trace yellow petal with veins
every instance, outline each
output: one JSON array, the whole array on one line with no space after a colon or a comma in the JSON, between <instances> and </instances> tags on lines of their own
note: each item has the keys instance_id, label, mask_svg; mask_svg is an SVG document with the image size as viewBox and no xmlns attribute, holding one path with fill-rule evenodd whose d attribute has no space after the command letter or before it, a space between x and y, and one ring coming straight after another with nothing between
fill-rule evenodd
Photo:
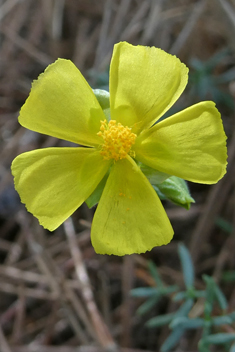
<instances>
[{"instance_id":1,"label":"yellow petal with veins","mask_svg":"<svg viewBox=\"0 0 235 352\"><path fill-rule=\"evenodd\" d=\"M29 97L21 109L19 119L20 124L25 127L34 131L59 138L79 144L89 146L97 146L100 142L100 138L96 135L100 128L100 120L104 120L105 116L90 86L77 68L71 61L59 58L56 62L48 66L43 74L39 76L38 80L34 81L32 87Z\"/></svg>"},{"instance_id":2,"label":"yellow petal with veins","mask_svg":"<svg viewBox=\"0 0 235 352\"><path fill-rule=\"evenodd\" d=\"M111 62L110 71L110 100L111 118L119 122L124 126L132 127L132 132L137 134L143 129L151 126L172 106L182 93L187 83L188 77L188 69L179 59L171 55L160 49L154 47L134 46L125 42L122 42L115 45Z\"/></svg>"},{"instance_id":3,"label":"yellow petal with veins","mask_svg":"<svg viewBox=\"0 0 235 352\"><path fill-rule=\"evenodd\" d=\"M94 190L109 169L110 163L102 159L99 152L92 148L47 148L24 153L15 158L12 164L12 174L14 175L15 187L19 194L22 202L26 205L28 211L32 213L39 220L40 224L51 231L55 229L67 219L89 196Z\"/></svg>"},{"instance_id":4,"label":"yellow petal with veins","mask_svg":"<svg viewBox=\"0 0 235 352\"><path fill-rule=\"evenodd\" d=\"M207 101L194 105L158 123L138 137L133 148L136 154L136 159L153 168L165 173L176 176L194 182L209 184L215 183L222 178L226 171L227 159L226 137L223 127L220 115L213 102Z\"/></svg>"},{"instance_id":5,"label":"yellow petal with veins","mask_svg":"<svg viewBox=\"0 0 235 352\"><path fill-rule=\"evenodd\" d=\"M113 165L92 223L91 236L92 243L96 252L100 254L109 254L122 255L136 253L142 253L152 249L155 246L160 246L169 243L173 235L173 231L171 225L159 198L147 179L130 156L125 159L120 160Z\"/></svg>"}]
</instances>

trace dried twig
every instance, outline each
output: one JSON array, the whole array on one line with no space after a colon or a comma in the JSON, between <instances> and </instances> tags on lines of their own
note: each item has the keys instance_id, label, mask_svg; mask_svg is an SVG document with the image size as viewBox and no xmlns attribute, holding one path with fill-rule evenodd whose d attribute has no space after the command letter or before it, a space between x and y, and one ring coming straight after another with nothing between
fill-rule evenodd
<instances>
[{"instance_id":1,"label":"dried twig","mask_svg":"<svg viewBox=\"0 0 235 352\"><path fill-rule=\"evenodd\" d=\"M230 42L233 47L234 50L235 48L234 34L235 32L235 11L234 6L233 6L226 0L217 0L215 2L218 7L219 12L220 16L222 13L222 19L224 19L223 23L224 21L225 28L227 31L228 36L230 40Z\"/></svg>"},{"instance_id":2,"label":"dried twig","mask_svg":"<svg viewBox=\"0 0 235 352\"><path fill-rule=\"evenodd\" d=\"M65 221L64 226L68 241L70 249L74 262L75 269L76 271L77 277L81 285L82 294L92 321L95 330L99 341L100 345L107 349L111 350L115 349L115 343L111 335L100 314L95 303L93 293L91 289L89 278L85 267L83 263L82 256L76 240L76 236L72 222L71 218Z\"/></svg>"},{"instance_id":3,"label":"dried twig","mask_svg":"<svg viewBox=\"0 0 235 352\"><path fill-rule=\"evenodd\" d=\"M132 318L133 314L132 309L132 303L133 299L130 294L130 290L133 288L134 270L134 256L124 256L123 270L122 273L122 291L123 297L122 310L121 315L122 313L122 341L121 345L125 347L129 347L132 346L132 342L131 338L132 334L131 332L132 322Z\"/></svg>"},{"instance_id":4,"label":"dried twig","mask_svg":"<svg viewBox=\"0 0 235 352\"><path fill-rule=\"evenodd\" d=\"M4 20L3 19L15 6L16 5L21 2L23 1L21 0L7 0L0 8L0 21Z\"/></svg>"},{"instance_id":5,"label":"dried twig","mask_svg":"<svg viewBox=\"0 0 235 352\"><path fill-rule=\"evenodd\" d=\"M21 37L15 32L14 32L9 28L6 26L1 25L0 27L0 31L10 39L16 46L21 48L22 49L31 57L39 63L44 66L45 66L49 65L52 61L52 59L46 54L41 52L26 40Z\"/></svg>"},{"instance_id":6,"label":"dried twig","mask_svg":"<svg viewBox=\"0 0 235 352\"><path fill-rule=\"evenodd\" d=\"M155 32L161 20L163 0L157 0L159 1L153 0L152 0L150 10L149 15L146 19L145 23L145 27L141 38L141 42L146 45L153 37L156 32Z\"/></svg>"},{"instance_id":7,"label":"dried twig","mask_svg":"<svg viewBox=\"0 0 235 352\"><path fill-rule=\"evenodd\" d=\"M192 12L188 19L177 38L173 45L171 47L169 52L173 54L177 55L185 44L192 32L198 20L202 14L205 8L207 1L208 0L201 0L194 5Z\"/></svg>"},{"instance_id":8,"label":"dried twig","mask_svg":"<svg viewBox=\"0 0 235 352\"><path fill-rule=\"evenodd\" d=\"M235 154L235 130L231 142L229 146L228 156L228 164L227 173L222 180L213 187L209 193L203 212L198 221L194 231L193 232L190 247L191 252L194 262L196 263L201 253L202 248L201 243L205 243L209 237L212 229L214 225L215 219L221 210L227 198L229 192L234 182L235 164L234 166Z\"/></svg>"},{"instance_id":9,"label":"dried twig","mask_svg":"<svg viewBox=\"0 0 235 352\"><path fill-rule=\"evenodd\" d=\"M0 324L0 348L1 352L12 352L12 351L4 335Z\"/></svg>"},{"instance_id":10,"label":"dried twig","mask_svg":"<svg viewBox=\"0 0 235 352\"><path fill-rule=\"evenodd\" d=\"M103 17L100 32L96 54L95 58L94 67L97 68L99 67L101 63L101 59L103 55L104 51L106 51L106 45L111 18L112 12L112 0L107 0L104 8Z\"/></svg>"}]
</instances>

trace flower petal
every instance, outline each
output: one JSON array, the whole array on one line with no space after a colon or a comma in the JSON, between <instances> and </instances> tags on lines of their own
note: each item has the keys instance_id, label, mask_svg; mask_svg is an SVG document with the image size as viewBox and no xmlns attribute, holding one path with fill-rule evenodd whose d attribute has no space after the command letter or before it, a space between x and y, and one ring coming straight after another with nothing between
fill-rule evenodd
<instances>
[{"instance_id":1,"label":"flower petal","mask_svg":"<svg viewBox=\"0 0 235 352\"><path fill-rule=\"evenodd\" d=\"M48 66L44 73L39 76L38 80L33 82L32 89L28 98L20 111L19 121L21 125L34 131L66 140L83 145L94 146L100 143L100 138L96 134L100 128L100 120L104 120L105 116L91 88L75 65L71 61L59 58L56 62Z\"/></svg>"},{"instance_id":2,"label":"flower petal","mask_svg":"<svg viewBox=\"0 0 235 352\"><path fill-rule=\"evenodd\" d=\"M190 181L209 184L217 182L225 174L226 170L227 149L226 148L226 136L223 129L222 121L220 115L213 102L206 101L201 103L194 105L158 123L138 137L133 148L136 154L136 159L151 167L161 171Z\"/></svg>"},{"instance_id":3,"label":"flower petal","mask_svg":"<svg viewBox=\"0 0 235 352\"><path fill-rule=\"evenodd\" d=\"M188 69L179 59L155 47L133 46L125 42L122 42L115 45L110 69L110 99L111 117L126 126L132 127L135 134L143 129L149 127L161 117L174 103L179 97L183 91L187 83L188 77Z\"/></svg>"},{"instance_id":4,"label":"flower petal","mask_svg":"<svg viewBox=\"0 0 235 352\"><path fill-rule=\"evenodd\" d=\"M12 172L14 176L15 187L19 194L23 203L25 203L29 212L39 219L40 224L51 231L55 229L75 211L87 198L94 190L105 174L108 170L110 163L102 159L99 152L92 148L47 148L24 153L15 158L12 164Z\"/></svg>"},{"instance_id":5,"label":"flower petal","mask_svg":"<svg viewBox=\"0 0 235 352\"><path fill-rule=\"evenodd\" d=\"M142 253L152 249L155 246L160 246L169 242L173 235L173 231L170 222L158 197L149 182L132 159L129 157L115 163L112 168L96 212L94 216L91 232L91 240L96 252L102 254L109 254L122 255L136 253Z\"/></svg>"}]
</instances>

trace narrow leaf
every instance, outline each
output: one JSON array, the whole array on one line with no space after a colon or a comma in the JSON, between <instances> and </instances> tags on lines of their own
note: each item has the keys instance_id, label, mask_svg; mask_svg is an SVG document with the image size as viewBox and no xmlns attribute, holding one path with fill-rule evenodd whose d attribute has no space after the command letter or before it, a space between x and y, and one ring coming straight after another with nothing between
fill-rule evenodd
<instances>
[{"instance_id":1,"label":"narrow leaf","mask_svg":"<svg viewBox=\"0 0 235 352\"><path fill-rule=\"evenodd\" d=\"M136 288L131 290L131 296L134 297L149 297L155 295L159 293L159 290L157 288L153 287L139 287L141 288Z\"/></svg>"},{"instance_id":2,"label":"narrow leaf","mask_svg":"<svg viewBox=\"0 0 235 352\"><path fill-rule=\"evenodd\" d=\"M149 261L148 263L148 267L151 275L158 286L163 286L163 284L159 274L156 266L153 261Z\"/></svg>"},{"instance_id":3,"label":"narrow leaf","mask_svg":"<svg viewBox=\"0 0 235 352\"><path fill-rule=\"evenodd\" d=\"M215 282L215 296L222 310L226 310L228 306L228 304L225 296L217 284Z\"/></svg>"},{"instance_id":4,"label":"narrow leaf","mask_svg":"<svg viewBox=\"0 0 235 352\"><path fill-rule=\"evenodd\" d=\"M176 313L171 313L163 315L162 315L149 319L145 325L150 328L155 327L157 327L165 325L170 323L175 314Z\"/></svg>"},{"instance_id":5,"label":"narrow leaf","mask_svg":"<svg viewBox=\"0 0 235 352\"><path fill-rule=\"evenodd\" d=\"M183 271L184 281L187 289L189 289L194 286L194 269L190 253L189 252L186 247L182 244L179 244L178 248L178 252L180 257L182 269Z\"/></svg>"},{"instance_id":6,"label":"narrow leaf","mask_svg":"<svg viewBox=\"0 0 235 352\"><path fill-rule=\"evenodd\" d=\"M232 324L233 321L231 317L229 316L222 316L218 317L213 317L211 320L211 321L214 326L227 325L225 324L229 325Z\"/></svg>"},{"instance_id":7,"label":"narrow leaf","mask_svg":"<svg viewBox=\"0 0 235 352\"><path fill-rule=\"evenodd\" d=\"M216 333L218 334L213 334L206 337L202 339L203 344L224 344L230 342L235 341L235 333Z\"/></svg>"},{"instance_id":8,"label":"narrow leaf","mask_svg":"<svg viewBox=\"0 0 235 352\"><path fill-rule=\"evenodd\" d=\"M169 327L172 329L180 328L185 329L195 329L201 327L203 327L204 323L204 319L200 318L191 319L187 317L176 317L175 319L174 317Z\"/></svg>"},{"instance_id":9,"label":"narrow leaf","mask_svg":"<svg viewBox=\"0 0 235 352\"><path fill-rule=\"evenodd\" d=\"M178 328L172 331L172 332L164 342L160 349L160 352L166 352L170 351L173 347L175 347L184 333L184 330L180 328Z\"/></svg>"},{"instance_id":10,"label":"narrow leaf","mask_svg":"<svg viewBox=\"0 0 235 352\"><path fill-rule=\"evenodd\" d=\"M160 298L160 295L155 295L155 296L150 298L137 309L137 313L138 315L142 315L146 313L151 309L152 309L155 304L157 303Z\"/></svg>"}]
</instances>

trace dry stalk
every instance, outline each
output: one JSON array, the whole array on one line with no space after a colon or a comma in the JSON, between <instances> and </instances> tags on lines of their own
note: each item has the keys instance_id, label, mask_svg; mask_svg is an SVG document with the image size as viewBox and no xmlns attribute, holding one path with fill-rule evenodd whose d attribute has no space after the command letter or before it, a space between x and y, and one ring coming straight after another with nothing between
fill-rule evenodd
<instances>
[{"instance_id":1,"label":"dry stalk","mask_svg":"<svg viewBox=\"0 0 235 352\"><path fill-rule=\"evenodd\" d=\"M6 339L2 330L1 325L0 326L0 348L1 352L12 352L12 351Z\"/></svg>"},{"instance_id":2,"label":"dry stalk","mask_svg":"<svg viewBox=\"0 0 235 352\"><path fill-rule=\"evenodd\" d=\"M0 8L0 20L1 22L4 18L15 6L16 5L21 2L23 1L21 0L7 0L9 1L5 1L5 2Z\"/></svg>"},{"instance_id":3,"label":"dry stalk","mask_svg":"<svg viewBox=\"0 0 235 352\"><path fill-rule=\"evenodd\" d=\"M1 32L11 41L18 47L20 48L32 58L39 63L44 66L45 66L49 65L52 61L52 59L46 54L42 52L41 52L26 40L21 37L15 32L6 26L1 25L0 28L0 32Z\"/></svg>"},{"instance_id":4,"label":"dry stalk","mask_svg":"<svg viewBox=\"0 0 235 352\"><path fill-rule=\"evenodd\" d=\"M70 217L64 224L65 231L74 263L75 269L81 288L83 298L86 304L87 309L89 313L100 345L109 350L115 350L116 346L114 341L97 308L94 298L89 279L87 272L82 259L82 255L77 243L75 230L72 221Z\"/></svg>"},{"instance_id":5,"label":"dry stalk","mask_svg":"<svg viewBox=\"0 0 235 352\"><path fill-rule=\"evenodd\" d=\"M132 345L131 337L132 335L132 316L133 318L132 303L133 299L130 295L130 292L133 287L134 273L134 257L133 255L129 255L124 257L123 261L122 278L122 294L123 298L122 309L122 341L121 345L127 347L133 346Z\"/></svg>"},{"instance_id":6,"label":"dry stalk","mask_svg":"<svg viewBox=\"0 0 235 352\"><path fill-rule=\"evenodd\" d=\"M219 183L212 187L207 199L203 212L200 217L192 234L190 249L192 257L195 263L197 262L201 253L202 246L199 244L207 242L213 228L215 219L220 212L224 205L228 196L230 190L234 183L235 163L234 165L235 155L235 130L233 136L228 149L228 164L227 173Z\"/></svg>"},{"instance_id":7,"label":"dry stalk","mask_svg":"<svg viewBox=\"0 0 235 352\"><path fill-rule=\"evenodd\" d=\"M193 31L194 28L196 24L203 12L205 8L207 1L208 0L201 0L195 4L190 16L189 17L185 24L176 40L171 47L169 52L173 54L178 55L183 46L187 43L186 42Z\"/></svg>"}]
</instances>

